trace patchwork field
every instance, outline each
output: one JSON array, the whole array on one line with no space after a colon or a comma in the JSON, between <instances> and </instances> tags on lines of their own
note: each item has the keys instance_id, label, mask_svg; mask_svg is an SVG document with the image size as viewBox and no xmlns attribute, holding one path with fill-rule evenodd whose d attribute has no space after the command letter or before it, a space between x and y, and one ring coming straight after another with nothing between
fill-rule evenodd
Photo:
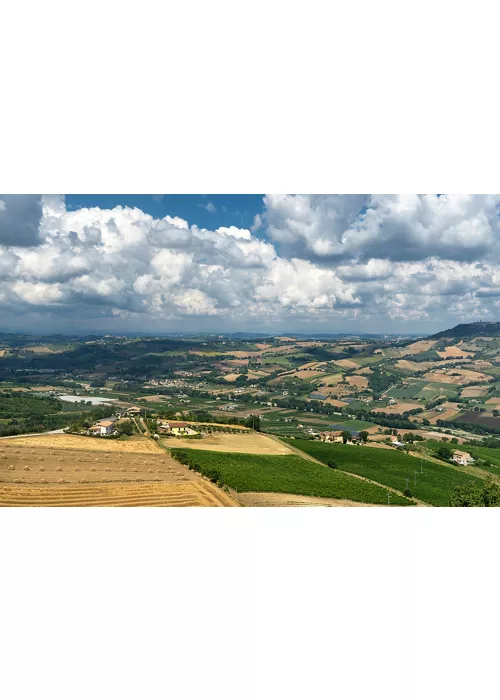
<instances>
[{"instance_id":1,"label":"patchwork field","mask_svg":"<svg viewBox=\"0 0 500 700\"><path fill-rule=\"evenodd\" d=\"M291 450L288 446L273 438L266 435L252 432L248 434L231 434L221 433L208 436L202 439L174 438L169 438L162 440L162 444L169 449L174 448L186 447L195 450L216 450L221 452L236 453L244 452L249 454L260 455L279 455L290 454ZM287 425L283 423L283 428Z\"/></svg>"},{"instance_id":2,"label":"patchwork field","mask_svg":"<svg viewBox=\"0 0 500 700\"><path fill-rule=\"evenodd\" d=\"M348 375L347 380L349 384L358 388L365 389L368 387L368 381L366 377L357 375L355 376L349 376Z\"/></svg>"}]
</instances>

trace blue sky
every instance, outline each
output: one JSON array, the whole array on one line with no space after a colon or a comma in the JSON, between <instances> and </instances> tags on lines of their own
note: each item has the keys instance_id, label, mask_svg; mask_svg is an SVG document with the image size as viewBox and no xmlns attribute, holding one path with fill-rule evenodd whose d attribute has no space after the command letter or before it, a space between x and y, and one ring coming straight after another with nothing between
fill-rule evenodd
<instances>
[{"instance_id":1,"label":"blue sky","mask_svg":"<svg viewBox=\"0 0 500 700\"><path fill-rule=\"evenodd\" d=\"M98 207L102 209L111 209L118 205L138 208L156 218L162 218L167 215L179 217L200 228L215 229L221 226L233 225L242 228L248 229L252 226L255 215L261 212L263 208L263 194L239 195L209 194L203 195L196 194L156 195L104 194L72 195L66 195L66 205L68 209L76 209L86 207Z\"/></svg>"}]
</instances>

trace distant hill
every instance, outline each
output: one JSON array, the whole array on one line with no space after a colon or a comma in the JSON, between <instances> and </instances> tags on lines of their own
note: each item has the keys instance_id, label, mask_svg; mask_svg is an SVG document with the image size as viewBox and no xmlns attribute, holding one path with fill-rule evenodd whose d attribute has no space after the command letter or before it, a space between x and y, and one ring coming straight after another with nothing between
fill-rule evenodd
<instances>
[{"instance_id":1,"label":"distant hill","mask_svg":"<svg viewBox=\"0 0 500 700\"><path fill-rule=\"evenodd\" d=\"M431 339L450 338L462 338L480 336L500 336L500 322L486 322L481 321L465 324L460 324L451 329L445 330L430 336Z\"/></svg>"}]
</instances>

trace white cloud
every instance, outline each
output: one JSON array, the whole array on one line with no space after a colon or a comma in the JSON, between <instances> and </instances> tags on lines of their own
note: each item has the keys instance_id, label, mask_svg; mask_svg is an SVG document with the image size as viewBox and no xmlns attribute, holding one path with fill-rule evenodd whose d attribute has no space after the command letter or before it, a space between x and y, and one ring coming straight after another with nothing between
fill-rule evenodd
<instances>
[{"instance_id":1,"label":"white cloud","mask_svg":"<svg viewBox=\"0 0 500 700\"><path fill-rule=\"evenodd\" d=\"M139 209L119 206L111 210L95 208L67 211L62 196L14 199L0 196L6 207L0 207L0 310L5 318L20 318L37 310L40 324L64 326L66 319L83 319L89 327L94 321L138 328L168 328L206 317L206 330L215 328L215 321L239 328L280 325L299 329L300 324L315 324L315 330L346 330L345 322L356 320L357 327L384 332L395 322L411 331L421 322L444 325L481 316L495 318L500 306L500 268L498 210L500 201L497 195L418 196L414 195L266 195L264 212L256 216L252 231L229 224L213 230L201 229L178 217L156 219ZM10 223L2 222L1 216L10 209Z\"/></svg>"}]
</instances>

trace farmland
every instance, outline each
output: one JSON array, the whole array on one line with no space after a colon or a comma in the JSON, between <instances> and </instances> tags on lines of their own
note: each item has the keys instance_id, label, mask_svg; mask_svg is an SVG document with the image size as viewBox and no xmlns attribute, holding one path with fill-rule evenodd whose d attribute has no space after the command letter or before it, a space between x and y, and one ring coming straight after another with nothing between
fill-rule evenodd
<instances>
[{"instance_id":1,"label":"farmland","mask_svg":"<svg viewBox=\"0 0 500 700\"><path fill-rule=\"evenodd\" d=\"M201 439L177 438L162 439L161 444L168 448L182 448L186 447L196 450L214 450L222 452L235 453L239 453L244 452L250 454L275 455L289 454L291 452L288 446L277 440L263 434L254 433L242 434L234 434L220 433L206 436Z\"/></svg>"},{"instance_id":2,"label":"farmland","mask_svg":"<svg viewBox=\"0 0 500 700\"><path fill-rule=\"evenodd\" d=\"M58 505L63 506L82 505L163 505L236 505L221 490L187 469L174 460L153 441L138 437L125 441L110 441L74 436L59 435L20 438L0 441L0 505Z\"/></svg>"},{"instance_id":3,"label":"farmland","mask_svg":"<svg viewBox=\"0 0 500 700\"><path fill-rule=\"evenodd\" d=\"M183 448L172 452L173 455L185 454L189 460L208 468L214 468L221 473L224 483L237 492L269 492L295 494L380 504L387 504L387 490L382 487L333 470L328 467L295 455L263 456L244 454L230 454L219 452L198 451ZM412 505L412 500L393 494L392 505Z\"/></svg>"},{"instance_id":4,"label":"farmland","mask_svg":"<svg viewBox=\"0 0 500 700\"><path fill-rule=\"evenodd\" d=\"M365 477L403 492L408 487L414 497L428 504L438 506L448 506L454 487L472 483L480 483L479 479L462 473L444 464L440 465L429 461L422 461L422 474L420 459L395 451L379 450L368 447L350 446L295 440L293 446L323 462L334 461L340 470Z\"/></svg>"}]
</instances>

